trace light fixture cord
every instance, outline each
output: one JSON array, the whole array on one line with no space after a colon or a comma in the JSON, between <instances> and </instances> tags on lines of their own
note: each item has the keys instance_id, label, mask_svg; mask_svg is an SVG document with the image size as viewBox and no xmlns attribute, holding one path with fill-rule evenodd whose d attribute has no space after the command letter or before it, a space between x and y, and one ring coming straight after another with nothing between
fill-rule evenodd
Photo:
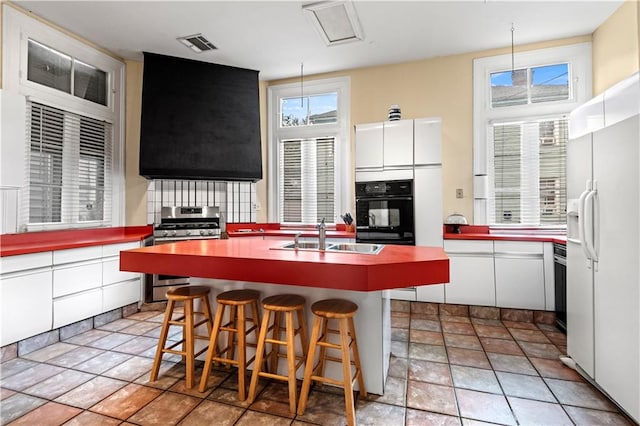
<instances>
[{"instance_id":1,"label":"light fixture cord","mask_svg":"<svg viewBox=\"0 0 640 426\"><path fill-rule=\"evenodd\" d=\"M515 28L513 23L512 22L511 31L511 54L512 70L512 74L515 70L514 59L514 36Z\"/></svg>"},{"instance_id":2,"label":"light fixture cord","mask_svg":"<svg viewBox=\"0 0 640 426\"><path fill-rule=\"evenodd\" d=\"M301 62L300 67L300 97L301 109L304 105L303 104L303 66L304 68L303 62Z\"/></svg>"}]
</instances>

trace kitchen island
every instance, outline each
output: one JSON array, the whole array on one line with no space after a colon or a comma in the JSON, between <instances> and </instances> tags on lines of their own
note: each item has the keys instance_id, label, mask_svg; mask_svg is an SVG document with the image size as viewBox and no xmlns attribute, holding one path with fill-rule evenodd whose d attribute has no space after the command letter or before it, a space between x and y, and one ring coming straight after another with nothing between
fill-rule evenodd
<instances>
[{"instance_id":1,"label":"kitchen island","mask_svg":"<svg viewBox=\"0 0 640 426\"><path fill-rule=\"evenodd\" d=\"M192 240L122 251L120 257L120 269L126 271L194 277L191 284L207 285L212 288L212 303L216 295L224 291L241 288L259 290L263 297L281 293L299 294L306 298L308 307L317 300L339 297L354 301L359 307L355 320L365 381L368 393L383 394L390 353L390 302L387 290L407 286L445 283L449 281L449 261L442 248L386 245L378 254L330 251L281 249L292 240L259 240L239 238L226 240ZM327 372L337 378L341 376L341 368L331 365ZM311 324L312 315L308 309L308 324Z\"/></svg>"}]
</instances>

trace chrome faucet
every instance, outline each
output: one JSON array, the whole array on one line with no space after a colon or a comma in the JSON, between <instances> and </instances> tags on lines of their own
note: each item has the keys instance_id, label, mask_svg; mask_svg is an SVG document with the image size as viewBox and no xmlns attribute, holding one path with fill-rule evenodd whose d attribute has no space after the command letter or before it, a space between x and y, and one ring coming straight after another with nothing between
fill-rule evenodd
<instances>
[{"instance_id":1,"label":"chrome faucet","mask_svg":"<svg viewBox=\"0 0 640 426\"><path fill-rule=\"evenodd\" d=\"M319 233L319 250L324 251L326 247L326 231L325 218L322 218L321 222L315 227L318 229Z\"/></svg>"},{"instance_id":2,"label":"chrome faucet","mask_svg":"<svg viewBox=\"0 0 640 426\"><path fill-rule=\"evenodd\" d=\"M302 234L303 233L299 232L295 234L294 239L294 249L298 249L299 247L299 238Z\"/></svg>"}]
</instances>

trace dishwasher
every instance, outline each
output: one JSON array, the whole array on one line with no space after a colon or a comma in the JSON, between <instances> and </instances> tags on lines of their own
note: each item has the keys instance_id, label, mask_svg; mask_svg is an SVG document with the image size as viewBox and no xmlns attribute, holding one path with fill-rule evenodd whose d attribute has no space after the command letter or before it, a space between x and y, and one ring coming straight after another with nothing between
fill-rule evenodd
<instances>
[{"instance_id":1,"label":"dishwasher","mask_svg":"<svg viewBox=\"0 0 640 426\"><path fill-rule=\"evenodd\" d=\"M554 243L554 272L555 294L555 300L556 322L557 327L566 333L567 305L566 278L566 245L564 244Z\"/></svg>"}]
</instances>

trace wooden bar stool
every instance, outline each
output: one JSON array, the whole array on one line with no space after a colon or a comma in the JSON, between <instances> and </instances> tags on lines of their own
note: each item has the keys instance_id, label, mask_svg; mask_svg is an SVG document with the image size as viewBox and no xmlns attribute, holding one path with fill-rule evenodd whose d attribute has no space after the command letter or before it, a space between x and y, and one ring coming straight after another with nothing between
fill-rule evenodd
<instances>
[{"instance_id":1,"label":"wooden bar stool","mask_svg":"<svg viewBox=\"0 0 640 426\"><path fill-rule=\"evenodd\" d=\"M212 316L208 296L211 288L204 286L186 286L167 291L166 296L168 300L167 306L156 353L150 376L150 381L156 381L163 353L180 354L186 363L186 388L193 387L194 361L197 356L206 351L207 346L196 353L194 349L196 339L208 340L212 330ZM182 339L165 347L170 325L182 326L183 330ZM174 310L177 302L183 302L184 306L183 315L173 320ZM206 323L208 336L197 335L195 328ZM194 311L194 302L197 298L202 300L202 311ZM203 314L204 318L198 321L194 316ZM172 349L182 343L182 350Z\"/></svg>"},{"instance_id":2,"label":"wooden bar stool","mask_svg":"<svg viewBox=\"0 0 640 426\"><path fill-rule=\"evenodd\" d=\"M308 352L307 347L307 331L305 313L305 298L300 296L291 294L284 294L267 297L262 301L263 311L263 318L256 353L256 357L249 390L249 402L252 403L255 399L259 377L263 377L288 381L290 413L296 414L297 392L296 372L305 361ZM277 374L279 358L287 358L287 376ZM299 336L302 350L302 356L295 356L295 335ZM262 365L263 356L268 358L270 371L263 371ZM264 356L266 342L272 345L269 353ZM297 316L298 327L294 328L294 312ZM286 346L286 353L281 353L281 346ZM284 314L285 323L282 327L282 314ZM282 333L285 333L285 340L281 340ZM269 325L273 313L273 325ZM268 335L269 331L273 332L269 339Z\"/></svg>"},{"instance_id":3,"label":"wooden bar stool","mask_svg":"<svg viewBox=\"0 0 640 426\"><path fill-rule=\"evenodd\" d=\"M361 367L353 318L358 308L356 304L350 301L342 299L328 299L319 301L313 304L311 309L315 317L299 402L297 414L304 414L311 382L315 381L332 384L343 387L345 395L346 417L349 425L356 425L353 391L353 383L357 379L361 396L367 396L366 392ZM327 361L342 363L343 379L342 381L324 377L324 369ZM340 358L327 355L327 349L339 350L341 354ZM337 344L329 341L330 334L338 334L341 342ZM338 320L339 329L329 329L329 320ZM319 345L320 349L318 365L313 366L316 349ZM355 373L352 377L352 364L355 368ZM350 348L353 353L353 361L350 356Z\"/></svg>"},{"instance_id":4,"label":"wooden bar stool","mask_svg":"<svg viewBox=\"0 0 640 426\"><path fill-rule=\"evenodd\" d=\"M203 372L200 383L199 392L205 392L212 362L217 362L225 364L229 367L236 364L238 371L238 394L241 401L246 400L246 387L245 382L247 366L253 362L255 356L248 360L246 358L246 350L247 346L257 347L256 343L247 343L246 338L251 332L255 333L256 341L258 340L260 319L258 304L260 293L256 291L243 289L224 292L217 296L217 310L214 322ZM226 347L218 351L217 343L220 332L227 332L227 340ZM227 307L229 307L229 321L223 324L223 317ZM252 325L247 330L246 321L251 321ZM252 312L249 317L246 307L250 307ZM237 348L237 359L234 358Z\"/></svg>"}]
</instances>

